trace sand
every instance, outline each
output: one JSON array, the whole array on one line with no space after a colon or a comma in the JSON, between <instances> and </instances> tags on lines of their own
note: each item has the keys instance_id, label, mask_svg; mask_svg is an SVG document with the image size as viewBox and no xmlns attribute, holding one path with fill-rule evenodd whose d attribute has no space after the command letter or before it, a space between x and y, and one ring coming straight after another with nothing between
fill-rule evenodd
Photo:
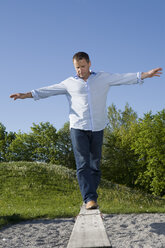
<instances>
[{"instance_id":1,"label":"sand","mask_svg":"<svg viewBox=\"0 0 165 248\"><path fill-rule=\"evenodd\" d=\"M142 247L147 248L165 248L165 214L125 214L121 215L103 215L103 221L106 228L107 233L113 248L138 248ZM74 218L63 218L65 219L41 220L37 220L22 222L18 224L12 225L7 226L0 230L0 248L51 248L56 247L63 248L67 247L67 244L73 228L75 220Z\"/></svg>"},{"instance_id":2,"label":"sand","mask_svg":"<svg viewBox=\"0 0 165 248\"><path fill-rule=\"evenodd\" d=\"M104 221L104 222L109 239L113 248L165 248L165 214L131 214L125 215L106 215Z\"/></svg>"}]
</instances>

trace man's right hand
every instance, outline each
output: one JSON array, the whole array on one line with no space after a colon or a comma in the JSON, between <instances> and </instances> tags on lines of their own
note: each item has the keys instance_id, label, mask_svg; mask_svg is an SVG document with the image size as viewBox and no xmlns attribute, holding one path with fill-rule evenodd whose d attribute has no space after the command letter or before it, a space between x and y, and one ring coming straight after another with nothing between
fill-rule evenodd
<instances>
[{"instance_id":1,"label":"man's right hand","mask_svg":"<svg viewBox=\"0 0 165 248\"><path fill-rule=\"evenodd\" d=\"M26 93L17 93L10 95L10 98L13 98L15 100L19 99L32 98L32 93L30 92Z\"/></svg>"}]
</instances>

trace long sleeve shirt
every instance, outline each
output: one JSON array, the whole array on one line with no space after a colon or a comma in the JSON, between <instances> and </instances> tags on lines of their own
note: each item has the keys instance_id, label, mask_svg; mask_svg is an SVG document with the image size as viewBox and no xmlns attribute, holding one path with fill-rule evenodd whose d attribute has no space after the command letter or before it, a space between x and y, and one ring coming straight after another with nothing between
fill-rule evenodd
<instances>
[{"instance_id":1,"label":"long sleeve shirt","mask_svg":"<svg viewBox=\"0 0 165 248\"><path fill-rule=\"evenodd\" d=\"M81 78L77 76L75 77L70 77L60 83L37 89L31 91L34 100L37 100L45 98L56 95L66 95L69 103L69 110L70 128L85 130L99 131L104 129L107 124L107 115L106 102L108 91L111 86L128 85L140 83L142 82L141 78L140 73L135 73L113 74L104 72L100 72L96 73L92 72L89 77L87 81L85 81Z\"/></svg>"}]
</instances>

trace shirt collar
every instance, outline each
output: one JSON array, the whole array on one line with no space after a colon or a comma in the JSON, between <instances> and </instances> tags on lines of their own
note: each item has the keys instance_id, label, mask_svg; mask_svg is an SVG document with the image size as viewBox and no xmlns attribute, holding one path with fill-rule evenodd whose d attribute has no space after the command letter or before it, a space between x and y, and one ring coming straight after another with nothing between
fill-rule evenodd
<instances>
[{"instance_id":1,"label":"shirt collar","mask_svg":"<svg viewBox=\"0 0 165 248\"><path fill-rule=\"evenodd\" d=\"M98 73L91 71L90 70L90 75L96 75ZM80 77L77 75L74 76L75 79L79 79Z\"/></svg>"}]
</instances>

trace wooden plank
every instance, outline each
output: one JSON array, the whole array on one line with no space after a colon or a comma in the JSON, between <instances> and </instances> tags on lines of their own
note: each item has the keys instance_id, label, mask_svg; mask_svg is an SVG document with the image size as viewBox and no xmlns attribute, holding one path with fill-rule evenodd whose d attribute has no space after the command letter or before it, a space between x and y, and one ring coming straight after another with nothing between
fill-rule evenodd
<instances>
[{"instance_id":1,"label":"wooden plank","mask_svg":"<svg viewBox=\"0 0 165 248\"><path fill-rule=\"evenodd\" d=\"M70 237L67 248L92 248L96 247L100 248L102 247L107 248L111 247L110 242L107 235L101 216L100 211L99 209L87 210L85 209L85 205L83 205L77 218Z\"/></svg>"}]
</instances>

